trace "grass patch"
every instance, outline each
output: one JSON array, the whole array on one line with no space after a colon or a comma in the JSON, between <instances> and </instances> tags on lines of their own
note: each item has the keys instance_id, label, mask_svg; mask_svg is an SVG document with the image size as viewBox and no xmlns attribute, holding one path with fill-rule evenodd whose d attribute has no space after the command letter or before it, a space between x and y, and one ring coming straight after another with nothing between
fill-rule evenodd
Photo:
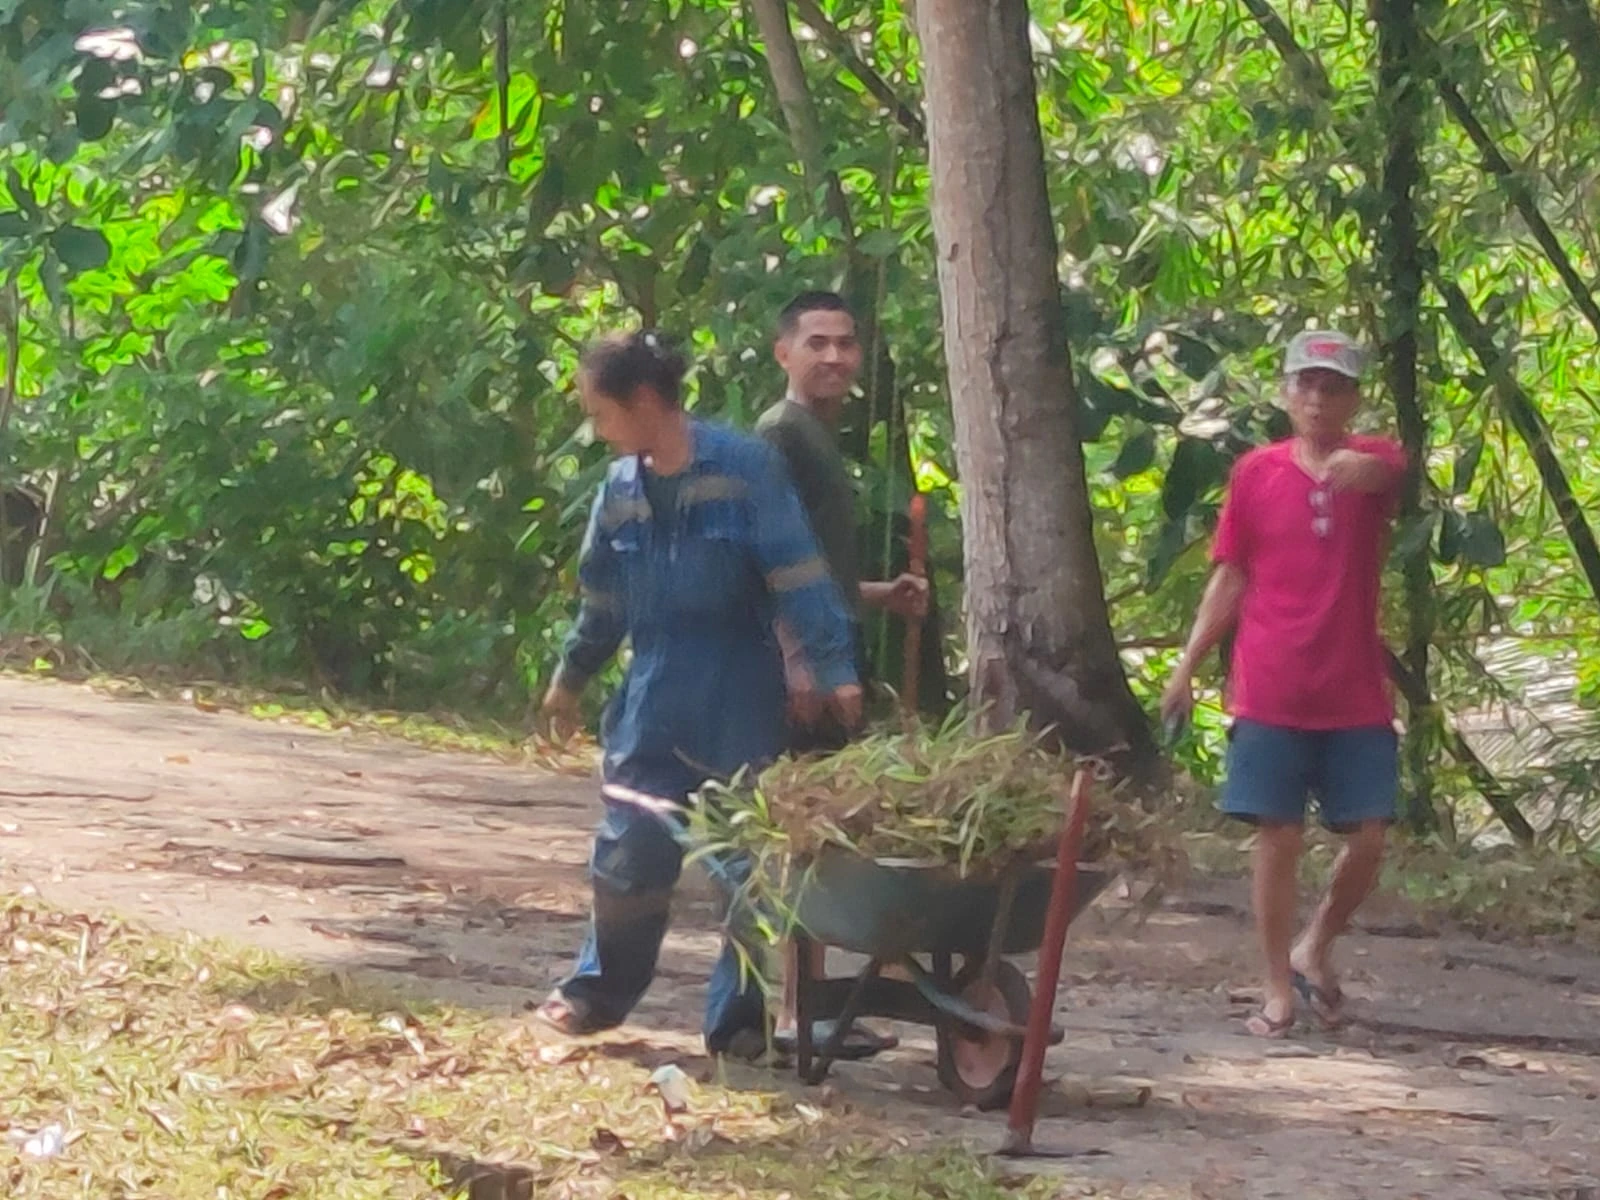
<instances>
[{"instance_id":1,"label":"grass patch","mask_svg":"<svg viewBox=\"0 0 1600 1200\"><path fill-rule=\"evenodd\" d=\"M29 900L0 900L0 950L6 998L0 1016L0 1192L18 1200L90 1197L120 1200L440 1200L445 1197L764 1198L930 1197L940 1200L998 1200L1000 1196L1117 1195L1073 1179L1008 1179L986 1160L960 1148L924 1146L823 1094L736 1091L708 1077L691 1082L688 1110L670 1119L650 1084L652 1048L620 1043L543 1043L526 1021L440 1007L416 1009L333 976L301 970L263 953L153 934L125 922L51 910ZM60 1152L40 1157L40 1133L54 1124L62 1134Z\"/></svg>"}]
</instances>

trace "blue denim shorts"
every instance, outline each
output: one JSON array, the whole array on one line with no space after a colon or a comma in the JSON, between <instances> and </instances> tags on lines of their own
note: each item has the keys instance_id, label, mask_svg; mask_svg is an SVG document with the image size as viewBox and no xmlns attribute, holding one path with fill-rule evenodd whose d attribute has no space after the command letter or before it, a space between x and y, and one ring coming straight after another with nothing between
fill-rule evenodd
<instances>
[{"instance_id":1,"label":"blue denim shorts","mask_svg":"<svg viewBox=\"0 0 1600 1200\"><path fill-rule=\"evenodd\" d=\"M1253 823L1266 822L1303 823L1308 798L1315 795L1322 823L1338 833L1370 820L1394 821L1398 802L1398 738L1390 725L1321 731L1291 729L1240 719L1230 729L1221 806L1223 813Z\"/></svg>"}]
</instances>

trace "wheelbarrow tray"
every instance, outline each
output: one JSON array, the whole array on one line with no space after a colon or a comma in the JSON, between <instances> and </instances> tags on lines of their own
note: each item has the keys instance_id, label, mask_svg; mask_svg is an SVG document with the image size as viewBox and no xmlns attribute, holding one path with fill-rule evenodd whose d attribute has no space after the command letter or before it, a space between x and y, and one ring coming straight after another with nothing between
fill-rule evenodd
<instances>
[{"instance_id":1,"label":"wheelbarrow tray","mask_svg":"<svg viewBox=\"0 0 1600 1200\"><path fill-rule=\"evenodd\" d=\"M800 867L790 895L791 911L808 936L816 941L881 960L892 960L915 954L953 954L981 958L988 950L1003 887L1002 878L963 878L950 866L898 860L873 860L842 849L827 848ZM997 952L1004 955L1029 953L1040 947L1055 868L1053 861L1015 867L1016 892ZM1079 866L1071 916L1075 918L1109 884L1112 873L1091 863Z\"/></svg>"}]
</instances>

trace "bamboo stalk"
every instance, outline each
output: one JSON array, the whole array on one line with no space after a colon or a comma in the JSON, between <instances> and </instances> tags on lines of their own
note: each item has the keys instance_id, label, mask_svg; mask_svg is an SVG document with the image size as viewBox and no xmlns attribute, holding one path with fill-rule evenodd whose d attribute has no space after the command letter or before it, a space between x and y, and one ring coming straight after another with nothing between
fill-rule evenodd
<instances>
[{"instance_id":1,"label":"bamboo stalk","mask_svg":"<svg viewBox=\"0 0 1600 1200\"><path fill-rule=\"evenodd\" d=\"M1416 0L1379 0L1375 8L1378 29L1380 105L1390 116L1382 176L1385 216L1379 235L1387 274L1381 345L1384 368L1408 462L1401 507L1404 518L1420 517L1428 440L1426 416L1419 386L1418 345L1424 272L1415 195L1423 180L1419 144L1427 104L1415 74L1420 42ZM1429 652L1435 625L1433 577L1426 545L1402 563L1408 623L1406 661L1421 689L1422 711L1430 707ZM1433 805L1431 748L1427 722L1413 720L1408 726L1405 750L1413 789L1404 817L1417 833L1436 829L1440 821Z\"/></svg>"},{"instance_id":2,"label":"bamboo stalk","mask_svg":"<svg viewBox=\"0 0 1600 1200\"><path fill-rule=\"evenodd\" d=\"M21 301L16 283L14 278L7 283L3 294L5 327L6 364L3 388L0 386L0 445L7 435L17 393L20 359L20 339Z\"/></svg>"},{"instance_id":3,"label":"bamboo stalk","mask_svg":"<svg viewBox=\"0 0 1600 1200\"><path fill-rule=\"evenodd\" d=\"M1520 845L1530 845L1536 840L1535 830L1518 808L1515 800L1473 749L1459 730L1446 724L1444 731L1445 748L1466 773L1502 824ZM1388 658L1391 677L1411 707L1420 710L1427 697L1427 690L1414 678L1401 660L1390 651Z\"/></svg>"},{"instance_id":4,"label":"bamboo stalk","mask_svg":"<svg viewBox=\"0 0 1600 1200\"><path fill-rule=\"evenodd\" d=\"M1496 178L1543 252L1545 257L1567 288L1575 304L1596 332L1600 336L1600 303L1596 302L1592 287L1580 276L1553 229L1543 216L1528 184L1507 159L1473 111L1455 83L1441 73L1437 79L1437 87L1447 109L1479 151L1485 170Z\"/></svg>"},{"instance_id":5,"label":"bamboo stalk","mask_svg":"<svg viewBox=\"0 0 1600 1200\"><path fill-rule=\"evenodd\" d=\"M1463 289L1452 280L1436 279L1436 285L1445 299L1451 322L1492 380L1502 414L1526 445L1572 545L1576 557L1593 594L1600 599L1600 547L1583 508L1575 498L1569 477L1555 454L1550 430L1541 412L1513 374L1490 329L1479 319Z\"/></svg>"}]
</instances>

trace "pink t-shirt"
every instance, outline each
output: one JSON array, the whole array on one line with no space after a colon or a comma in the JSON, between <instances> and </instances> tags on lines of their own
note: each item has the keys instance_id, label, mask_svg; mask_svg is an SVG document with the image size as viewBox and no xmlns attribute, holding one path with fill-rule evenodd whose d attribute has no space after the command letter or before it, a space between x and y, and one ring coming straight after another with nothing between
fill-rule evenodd
<instances>
[{"instance_id":1,"label":"pink t-shirt","mask_svg":"<svg viewBox=\"0 0 1600 1200\"><path fill-rule=\"evenodd\" d=\"M1380 494L1333 489L1314 480L1295 460L1292 438L1250 451L1235 464L1212 550L1213 561L1238 566L1246 577L1229 674L1227 705L1235 717L1304 731L1389 725L1393 717L1386 656L1378 625L1380 579L1405 460L1402 448L1390 439L1351 434L1346 447L1381 457L1396 468L1393 488Z\"/></svg>"}]
</instances>

